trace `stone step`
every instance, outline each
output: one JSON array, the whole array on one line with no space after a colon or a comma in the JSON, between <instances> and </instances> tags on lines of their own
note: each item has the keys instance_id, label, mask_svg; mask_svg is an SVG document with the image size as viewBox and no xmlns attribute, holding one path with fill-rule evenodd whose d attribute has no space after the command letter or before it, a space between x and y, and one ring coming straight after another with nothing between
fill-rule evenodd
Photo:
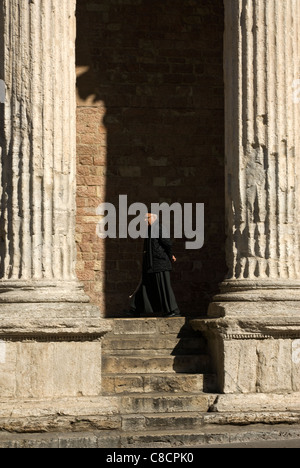
<instances>
[{"instance_id":1,"label":"stone step","mask_svg":"<svg viewBox=\"0 0 300 468\"><path fill-rule=\"evenodd\" d=\"M142 415L148 414L190 412L208 412L216 399L216 394L160 394L162 393L143 394L138 393L136 394L120 396L120 407L123 415L129 414Z\"/></svg>"},{"instance_id":2,"label":"stone step","mask_svg":"<svg viewBox=\"0 0 300 468\"><path fill-rule=\"evenodd\" d=\"M203 427L203 418L201 413L193 412L182 412L180 413L165 413L155 414L137 415L135 414L122 416L122 430L128 432L140 432L138 433L153 431L169 430L170 433L174 429L186 430L190 429L199 429Z\"/></svg>"},{"instance_id":3,"label":"stone step","mask_svg":"<svg viewBox=\"0 0 300 468\"><path fill-rule=\"evenodd\" d=\"M211 445L216 445L221 446L226 444L231 445L250 443L254 445L263 443L264 448L276 446L275 440L279 446L289 440L294 442L294 448L299 447L300 426L291 427L278 425L277 427L265 426L257 426L235 427L230 426L214 427L206 427L190 429L170 429L140 432L140 433L130 431L123 433L119 442L119 446L123 448L134 448L145 449L164 448L168 449L177 447L183 449L208 447ZM189 453L185 449L183 453Z\"/></svg>"},{"instance_id":4,"label":"stone step","mask_svg":"<svg viewBox=\"0 0 300 468\"><path fill-rule=\"evenodd\" d=\"M176 335L167 335L149 336L141 335L122 336L116 335L108 336L104 339L102 349L103 355L127 355L131 354L148 355L151 351L151 355L160 355L164 354L169 355L196 354L201 354L206 352L206 342L202 336L186 336L181 338Z\"/></svg>"},{"instance_id":5,"label":"stone step","mask_svg":"<svg viewBox=\"0 0 300 468\"><path fill-rule=\"evenodd\" d=\"M193 429L198 430L205 427L211 430L214 427L225 427L230 428L247 426L250 427L264 425L270 428L280 424L283 426L288 424L288 427L298 427L300 423L300 416L299 412L267 412L229 413L197 412L181 411L183 412L175 412L150 414L127 414L121 415L121 429L126 432L142 432L169 430L171 432L178 430L184 430Z\"/></svg>"},{"instance_id":6,"label":"stone step","mask_svg":"<svg viewBox=\"0 0 300 468\"><path fill-rule=\"evenodd\" d=\"M163 375L159 374L134 374L128 375L124 374L114 375L104 375L102 379L102 388L105 395L116 395L132 393L150 393L154 392L175 393L181 392L186 393L215 392L216 388L216 376L213 374L170 374L164 373Z\"/></svg>"},{"instance_id":7,"label":"stone step","mask_svg":"<svg viewBox=\"0 0 300 468\"><path fill-rule=\"evenodd\" d=\"M195 333L189 325L187 319L179 317L177 318L153 318L123 319L125 318L117 319L113 319L109 321L113 331L108 335L119 335L123 336L128 335L156 335L185 334L189 331Z\"/></svg>"},{"instance_id":8,"label":"stone step","mask_svg":"<svg viewBox=\"0 0 300 468\"><path fill-rule=\"evenodd\" d=\"M205 355L171 356L139 356L112 356L104 355L102 358L102 374L124 374L124 370L126 374L170 373L199 373L201 374L210 373L210 359L208 355L204 354Z\"/></svg>"},{"instance_id":9,"label":"stone step","mask_svg":"<svg viewBox=\"0 0 300 468\"><path fill-rule=\"evenodd\" d=\"M300 432L300 425L291 425L257 425L240 427L236 426L207 426L197 429L191 429L150 431L143 433L118 431L99 431L95 430L88 432L55 432L24 434L0 433L0 448L79 448L138 449L150 449L149 453L144 451L141 455L149 459L154 448L181 448L180 453L189 453L185 448L208 448L216 445L220 446L230 445L233 449L238 444L252 444L252 448L259 447L262 443L264 448L284 448L290 445L294 448L299 448ZM107 462L105 457L102 462ZM116 450L116 454L121 453ZM137 455L141 452L137 451Z\"/></svg>"}]
</instances>

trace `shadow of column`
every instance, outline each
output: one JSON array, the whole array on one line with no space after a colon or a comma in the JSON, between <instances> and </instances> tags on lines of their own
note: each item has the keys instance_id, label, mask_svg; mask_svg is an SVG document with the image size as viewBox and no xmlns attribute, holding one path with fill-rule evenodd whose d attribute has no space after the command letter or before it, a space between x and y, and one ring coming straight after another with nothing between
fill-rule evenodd
<instances>
[{"instance_id":1,"label":"shadow of column","mask_svg":"<svg viewBox=\"0 0 300 468\"><path fill-rule=\"evenodd\" d=\"M216 390L216 375L213 374L212 369L211 357L209 351L207 341L203 334L200 332L194 331L189 322L189 318L185 318L185 323L182 327L178 335L179 341L172 353L174 360L173 368L176 373L183 374L194 374L198 376L202 375L202 388L197 390L207 393L214 393Z\"/></svg>"},{"instance_id":2,"label":"shadow of column","mask_svg":"<svg viewBox=\"0 0 300 468\"><path fill-rule=\"evenodd\" d=\"M174 252L178 260L172 275L172 283L181 311L186 315L196 316L204 315L211 300L227 271L225 260L224 154L223 51L223 4L221 0L193 2L171 1L162 2L142 0L138 2L120 2L116 5L107 0L98 3L78 0L77 23L77 66L87 68L77 81L79 99L95 107L105 105L105 118L98 124L106 128L106 162L105 201L118 205L119 194L128 195L128 205L137 201L148 205L153 202L205 203L205 245L200 251L187 251L184 246L186 238L174 242ZM129 294L134 290L139 280L142 257L142 241L129 239L107 239L105 243L105 259L101 273L104 283L106 317L118 316L127 304ZM96 280L88 280L85 284L92 289ZM100 247L99 239L90 240Z\"/></svg>"}]
</instances>

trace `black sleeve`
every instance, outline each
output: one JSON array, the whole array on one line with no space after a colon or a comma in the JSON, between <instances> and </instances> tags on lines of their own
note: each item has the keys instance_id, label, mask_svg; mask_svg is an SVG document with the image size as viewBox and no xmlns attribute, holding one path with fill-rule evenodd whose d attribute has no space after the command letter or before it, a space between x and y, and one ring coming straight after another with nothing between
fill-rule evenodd
<instances>
[{"instance_id":1,"label":"black sleeve","mask_svg":"<svg viewBox=\"0 0 300 468\"><path fill-rule=\"evenodd\" d=\"M172 251L172 240L168 237L167 236L166 230L160 224L159 233L159 243L163 248L170 259L171 261L172 259L173 254Z\"/></svg>"}]
</instances>

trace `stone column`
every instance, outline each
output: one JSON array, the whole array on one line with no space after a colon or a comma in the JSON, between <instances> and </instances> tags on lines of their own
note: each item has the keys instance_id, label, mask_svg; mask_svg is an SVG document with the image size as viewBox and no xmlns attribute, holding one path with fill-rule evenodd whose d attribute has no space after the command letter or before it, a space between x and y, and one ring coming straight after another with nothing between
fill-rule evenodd
<instances>
[{"instance_id":1,"label":"stone column","mask_svg":"<svg viewBox=\"0 0 300 468\"><path fill-rule=\"evenodd\" d=\"M75 135L75 0L0 0L0 80L2 86L0 109L0 146L1 156L0 181L0 430L42 431L55 428L65 431L83 419L94 427L95 420L101 422L102 415L118 411L113 401L101 397L101 337L111 329L109 322L100 319L100 310L95 306L91 305L75 275L76 252L75 247L75 166L76 160Z\"/></svg>"},{"instance_id":2,"label":"stone column","mask_svg":"<svg viewBox=\"0 0 300 468\"><path fill-rule=\"evenodd\" d=\"M219 381L219 391L225 393L287 393L300 391L300 296L299 203L300 199L299 170L300 147L299 120L300 107L295 98L294 84L299 77L300 0L225 0L224 70L225 74L226 166L225 174L226 182L227 253L228 277L221 286L221 293L214 298L209 310L210 320L194 322L194 327L207 333Z\"/></svg>"},{"instance_id":3,"label":"stone column","mask_svg":"<svg viewBox=\"0 0 300 468\"><path fill-rule=\"evenodd\" d=\"M76 249L75 239L76 143L75 56L75 0L36 0L32 1L14 0L1 0L2 19L1 32L1 59L0 78L4 81L6 88L5 104L1 106L1 123L0 144L1 158L0 181L0 302L88 302L88 298L84 293L75 276Z\"/></svg>"},{"instance_id":4,"label":"stone column","mask_svg":"<svg viewBox=\"0 0 300 468\"><path fill-rule=\"evenodd\" d=\"M295 104L293 84L299 76L299 20L300 0L256 0L240 1L225 2L225 33L224 58L226 109L225 117L226 133L226 171L227 259L230 280L224 285L226 290L250 290L253 296L253 288L266 289L276 287L275 295L279 290L294 289L298 299L300 283L299 216L299 141L299 105ZM274 290L268 295L274 298Z\"/></svg>"}]
</instances>

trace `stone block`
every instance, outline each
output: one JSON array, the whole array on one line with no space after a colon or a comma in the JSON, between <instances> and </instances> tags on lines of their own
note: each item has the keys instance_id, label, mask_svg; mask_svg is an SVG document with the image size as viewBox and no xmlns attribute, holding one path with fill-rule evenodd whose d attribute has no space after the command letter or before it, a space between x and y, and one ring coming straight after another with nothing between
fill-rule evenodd
<instances>
[{"instance_id":1,"label":"stone block","mask_svg":"<svg viewBox=\"0 0 300 468\"><path fill-rule=\"evenodd\" d=\"M151 333L155 334L157 331L157 321L154 319L139 319L133 320L127 319L129 320L123 319L116 319L113 321L114 325L113 329L115 334L119 335L120 334L134 335L138 333L138 334L142 335Z\"/></svg>"},{"instance_id":2,"label":"stone block","mask_svg":"<svg viewBox=\"0 0 300 468\"><path fill-rule=\"evenodd\" d=\"M224 342L224 392L227 393L262 393L285 392L293 391L292 378L291 340L275 339L263 340L258 339L256 340L234 340Z\"/></svg>"},{"instance_id":3,"label":"stone block","mask_svg":"<svg viewBox=\"0 0 300 468\"><path fill-rule=\"evenodd\" d=\"M130 374L143 373L147 374L152 373L168 373L172 372L177 373L200 373L209 371L210 361L208 355L192 355L188 356L158 356L154 357L136 356L127 356L123 357L119 356L103 356L103 372L108 373L122 373L126 368L126 372Z\"/></svg>"},{"instance_id":4,"label":"stone block","mask_svg":"<svg viewBox=\"0 0 300 468\"><path fill-rule=\"evenodd\" d=\"M298 392L300 385L300 367L299 352L300 320L298 303L289 303L287 300L284 304L280 302L230 303L211 304L210 309L211 319L197 319L190 322L195 329L203 332L208 341L212 357L213 370L218 376L218 390L222 393L240 393L244 394L263 393L269 394Z\"/></svg>"},{"instance_id":5,"label":"stone block","mask_svg":"<svg viewBox=\"0 0 300 468\"><path fill-rule=\"evenodd\" d=\"M150 395L122 396L120 399L120 404L123 414L171 413L183 412L207 412L217 397L212 394L190 395L166 395L148 394Z\"/></svg>"},{"instance_id":6,"label":"stone block","mask_svg":"<svg viewBox=\"0 0 300 468\"><path fill-rule=\"evenodd\" d=\"M14 399L1 400L0 409L0 432L3 431L19 433L41 433L58 431L63 432L71 431L72 432L97 430L111 430L120 428L120 420L118 416L118 407L115 397L106 398L101 396L93 397L80 397L72 397L53 399L24 399L12 400Z\"/></svg>"},{"instance_id":7,"label":"stone block","mask_svg":"<svg viewBox=\"0 0 300 468\"><path fill-rule=\"evenodd\" d=\"M85 427L87 423L81 423L81 410L90 416L95 414L89 399L98 398L98 410L107 404L101 396L102 388L102 364L101 360L102 336L110 330L109 323L101 319L98 308L89 304L50 304L17 304L1 304L0 349L0 426L2 430L31 431L45 431L50 427L65 428ZM88 425L112 425L102 416ZM68 413L67 407L77 398L75 408Z\"/></svg>"},{"instance_id":8,"label":"stone block","mask_svg":"<svg viewBox=\"0 0 300 468\"><path fill-rule=\"evenodd\" d=\"M87 341L79 342L75 341L71 342L63 341L53 342L23 341L6 341L1 343L2 348L5 349L5 356L0 365L0 394L2 398L51 398L68 396L73 397L80 395L85 396L93 396L101 394L101 341L91 342Z\"/></svg>"},{"instance_id":9,"label":"stone block","mask_svg":"<svg viewBox=\"0 0 300 468\"><path fill-rule=\"evenodd\" d=\"M203 391L210 392L214 391L216 386L216 379L215 375L207 374L164 374L124 375L114 376L104 375L102 379L102 389L105 395L113 394L117 395L135 393L168 393L172 394L177 393L195 394L203 392Z\"/></svg>"},{"instance_id":10,"label":"stone block","mask_svg":"<svg viewBox=\"0 0 300 468\"><path fill-rule=\"evenodd\" d=\"M292 385L293 391L298 392L300 391L300 339L296 339L291 341L292 353L292 367L291 371L292 379Z\"/></svg>"},{"instance_id":11,"label":"stone block","mask_svg":"<svg viewBox=\"0 0 300 468\"><path fill-rule=\"evenodd\" d=\"M143 392L144 384L142 376L129 375L123 376L114 376L104 375L102 379L102 389L105 394L111 394L119 395L123 393L127 393L131 392L134 393Z\"/></svg>"},{"instance_id":12,"label":"stone block","mask_svg":"<svg viewBox=\"0 0 300 468\"><path fill-rule=\"evenodd\" d=\"M291 393L274 394L249 394L219 395L211 409L214 411L221 413L249 413L250 418L254 413L264 414L262 413L266 412L270 413L275 412L299 412L300 408L300 394L296 392Z\"/></svg>"}]
</instances>

